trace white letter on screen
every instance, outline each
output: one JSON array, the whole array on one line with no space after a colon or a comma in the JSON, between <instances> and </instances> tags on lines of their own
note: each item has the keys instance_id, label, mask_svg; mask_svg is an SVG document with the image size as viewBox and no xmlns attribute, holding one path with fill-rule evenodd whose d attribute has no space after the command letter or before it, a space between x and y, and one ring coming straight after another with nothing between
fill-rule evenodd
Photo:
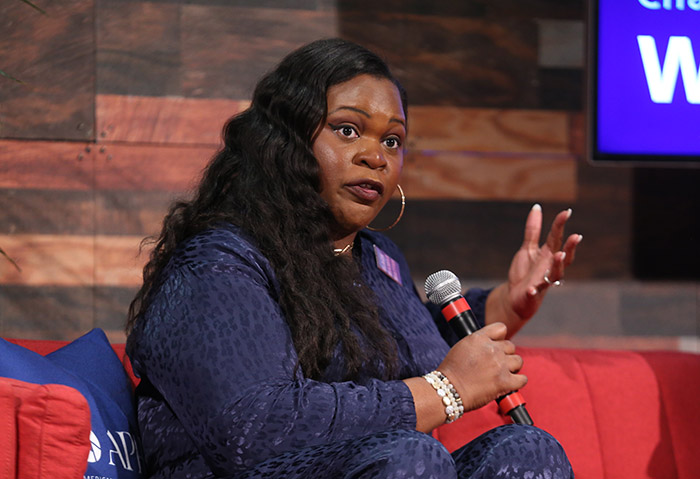
<instances>
[{"instance_id":1,"label":"white letter on screen","mask_svg":"<svg viewBox=\"0 0 700 479\"><path fill-rule=\"evenodd\" d=\"M659 1L651 0L639 0L639 3L643 6L648 9L657 10L661 8Z\"/></svg>"},{"instance_id":2,"label":"white letter on screen","mask_svg":"<svg viewBox=\"0 0 700 479\"><path fill-rule=\"evenodd\" d=\"M692 104L700 104L700 72L696 64L691 41L689 37L671 36L669 40L663 66L660 61L654 37L647 35L640 35L637 37L650 95L653 102L667 104L672 102L679 71L680 70L684 85L687 101Z\"/></svg>"}]
</instances>

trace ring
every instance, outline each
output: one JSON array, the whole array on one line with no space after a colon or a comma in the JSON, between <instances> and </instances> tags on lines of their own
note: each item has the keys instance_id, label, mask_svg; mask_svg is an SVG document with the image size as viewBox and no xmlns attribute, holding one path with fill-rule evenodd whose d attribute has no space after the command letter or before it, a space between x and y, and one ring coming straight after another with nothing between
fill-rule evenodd
<instances>
[{"instance_id":1,"label":"ring","mask_svg":"<svg viewBox=\"0 0 700 479\"><path fill-rule=\"evenodd\" d=\"M561 280L551 281L548 277L548 273L550 272L546 272L544 276L544 282L551 286L555 287L559 286L563 284L563 280Z\"/></svg>"}]
</instances>

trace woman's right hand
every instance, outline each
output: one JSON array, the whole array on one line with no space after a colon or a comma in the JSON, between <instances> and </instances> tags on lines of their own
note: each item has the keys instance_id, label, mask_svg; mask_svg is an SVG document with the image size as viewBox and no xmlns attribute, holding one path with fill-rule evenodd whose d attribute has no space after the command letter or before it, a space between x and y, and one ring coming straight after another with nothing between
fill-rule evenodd
<instances>
[{"instance_id":1,"label":"woman's right hand","mask_svg":"<svg viewBox=\"0 0 700 479\"><path fill-rule=\"evenodd\" d=\"M515 353L515 345L510 341L505 339L507 334L507 329L505 325L497 322L488 325L461 340L451 348L438 369L450 380L462 399L465 411L477 409L507 393L522 388L527 382L527 376L518 373L523 364L522 358Z\"/></svg>"},{"instance_id":2,"label":"woman's right hand","mask_svg":"<svg viewBox=\"0 0 700 479\"><path fill-rule=\"evenodd\" d=\"M518 373L523 363L522 357L515 354L515 346L511 341L506 340L507 328L503 323L495 322L462 339L452 347L438 368L451 382L461 397L465 411L477 409L505 394L523 387L527 382L527 377ZM403 379L413 396L416 413L416 430L428 433L436 427L444 423L446 419L444 404L431 385L421 377Z\"/></svg>"}]
</instances>

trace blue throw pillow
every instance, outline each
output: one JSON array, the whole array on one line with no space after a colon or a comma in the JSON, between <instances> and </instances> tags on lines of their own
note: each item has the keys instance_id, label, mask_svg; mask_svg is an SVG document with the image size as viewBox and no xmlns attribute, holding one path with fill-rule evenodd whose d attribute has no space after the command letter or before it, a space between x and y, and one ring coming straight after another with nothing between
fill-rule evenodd
<instances>
[{"instance_id":1,"label":"blue throw pillow","mask_svg":"<svg viewBox=\"0 0 700 479\"><path fill-rule=\"evenodd\" d=\"M0 339L0 376L38 384L62 384L75 388L85 396L90 407L91 417L91 433L90 438L92 445L85 477L93 476L112 479L137 479L141 477L141 461L134 404L131 383L118 357L101 329L95 329L45 357L27 349Z\"/></svg>"}]
</instances>

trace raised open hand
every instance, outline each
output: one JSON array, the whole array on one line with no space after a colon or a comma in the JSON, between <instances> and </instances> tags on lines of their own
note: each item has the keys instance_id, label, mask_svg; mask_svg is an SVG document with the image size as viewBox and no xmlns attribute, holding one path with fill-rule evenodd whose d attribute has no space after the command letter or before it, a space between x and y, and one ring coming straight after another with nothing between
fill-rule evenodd
<instances>
[{"instance_id":1,"label":"raised open hand","mask_svg":"<svg viewBox=\"0 0 700 479\"><path fill-rule=\"evenodd\" d=\"M529 213L526 222L523 243L514 256L509 269L508 278L507 306L522 320L526 320L532 317L538 309L548 288L562 283L565 270L574 260L576 249L583 237L579 234L572 234L563 242L565 224L572 214L571 209L561 211L555 218L544 244L539 246L542 224L542 210L539 204L535 204Z\"/></svg>"}]
</instances>

